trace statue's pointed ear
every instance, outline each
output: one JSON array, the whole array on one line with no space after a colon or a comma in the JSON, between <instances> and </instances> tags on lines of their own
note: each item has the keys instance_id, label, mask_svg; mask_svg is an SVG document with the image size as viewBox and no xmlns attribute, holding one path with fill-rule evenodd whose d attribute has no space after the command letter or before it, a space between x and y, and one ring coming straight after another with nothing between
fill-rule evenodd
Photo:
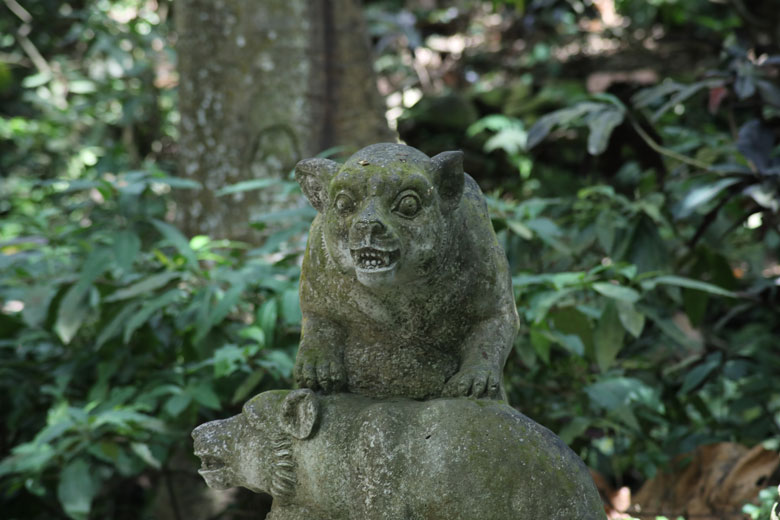
<instances>
[{"instance_id":1,"label":"statue's pointed ear","mask_svg":"<svg viewBox=\"0 0 780 520\"><path fill-rule=\"evenodd\" d=\"M299 439L305 439L309 437L313 431L319 415L319 407L314 393L308 389L292 390L284 399L281 407L280 424L282 429L293 437Z\"/></svg>"},{"instance_id":2,"label":"statue's pointed ear","mask_svg":"<svg viewBox=\"0 0 780 520\"><path fill-rule=\"evenodd\" d=\"M460 200L464 188L465 176L463 166L463 152L459 151L449 151L438 154L431 159L434 165L433 178L435 184L443 201L448 205L455 206Z\"/></svg>"},{"instance_id":3,"label":"statue's pointed ear","mask_svg":"<svg viewBox=\"0 0 780 520\"><path fill-rule=\"evenodd\" d=\"M297 163L295 167L295 177L301 188L304 194L315 209L319 212L323 212L327 205L328 201L328 196L327 192L330 181L340 168L340 164L334 161L322 158L312 158L303 160Z\"/></svg>"}]
</instances>

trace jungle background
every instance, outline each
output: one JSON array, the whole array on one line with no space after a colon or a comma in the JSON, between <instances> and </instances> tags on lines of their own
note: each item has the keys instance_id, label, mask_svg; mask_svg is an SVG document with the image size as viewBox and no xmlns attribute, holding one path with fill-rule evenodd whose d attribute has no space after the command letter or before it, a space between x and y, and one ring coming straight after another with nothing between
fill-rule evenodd
<instances>
[{"instance_id":1,"label":"jungle background","mask_svg":"<svg viewBox=\"0 0 780 520\"><path fill-rule=\"evenodd\" d=\"M769 519L780 481L780 154L780 6L776 1L710 0L433 0L282 2L131 0L0 1L0 505L4 519L261 518L269 498L238 491L209 492L196 472L189 433L197 424L236 413L247 398L266 389L288 388L301 325L297 286L306 232L314 214L290 175L296 161L314 154L341 159L365 143L397 137L429 154L461 148L468 170L486 191L493 224L510 261L522 327L504 374L511 404L560 435L591 467L610 516ZM246 9L281 13L271 26L236 35L229 24L262 23ZM314 33L325 46L300 44ZM294 60L273 52L299 52Z\"/></svg>"}]
</instances>

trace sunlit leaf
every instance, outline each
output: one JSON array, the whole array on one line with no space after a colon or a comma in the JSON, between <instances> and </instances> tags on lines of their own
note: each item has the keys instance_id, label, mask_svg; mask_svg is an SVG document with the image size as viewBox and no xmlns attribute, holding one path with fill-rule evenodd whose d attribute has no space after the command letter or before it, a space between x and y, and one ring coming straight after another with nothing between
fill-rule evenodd
<instances>
[{"instance_id":1,"label":"sunlit leaf","mask_svg":"<svg viewBox=\"0 0 780 520\"><path fill-rule=\"evenodd\" d=\"M135 443L131 443L131 450L142 460L147 464L152 467L156 469L160 469L162 465L160 461L153 455L148 445L144 443L133 442Z\"/></svg>"},{"instance_id":2,"label":"sunlit leaf","mask_svg":"<svg viewBox=\"0 0 780 520\"><path fill-rule=\"evenodd\" d=\"M219 197L232 194L249 191L263 189L272 186L280 184L281 180L274 178L263 178L261 179L253 179L226 186L216 191L215 195Z\"/></svg>"},{"instance_id":3,"label":"sunlit leaf","mask_svg":"<svg viewBox=\"0 0 780 520\"><path fill-rule=\"evenodd\" d=\"M592 288L597 292L607 297L618 300L630 303L634 303L638 301L641 295L635 290L631 288L607 282L597 282L592 284Z\"/></svg>"},{"instance_id":4,"label":"sunlit leaf","mask_svg":"<svg viewBox=\"0 0 780 520\"><path fill-rule=\"evenodd\" d=\"M669 285L698 290L720 296L735 298L739 296L735 293L724 289L715 285L700 281L674 275L666 275L647 279L641 282L642 287L646 290L652 290L658 285Z\"/></svg>"}]
</instances>

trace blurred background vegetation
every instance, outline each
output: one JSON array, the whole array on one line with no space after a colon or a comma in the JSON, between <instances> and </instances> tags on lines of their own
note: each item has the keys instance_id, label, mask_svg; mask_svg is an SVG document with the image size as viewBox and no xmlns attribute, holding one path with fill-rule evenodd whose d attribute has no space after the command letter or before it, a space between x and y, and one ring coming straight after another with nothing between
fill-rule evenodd
<instances>
[{"instance_id":1,"label":"blurred background vegetation","mask_svg":"<svg viewBox=\"0 0 780 520\"><path fill-rule=\"evenodd\" d=\"M389 124L402 140L430 154L462 148L468 170L487 192L494 226L510 260L522 329L504 373L512 405L559 434L610 487L635 489L700 446L725 441L777 453L780 443L780 18L777 3L736 0L395 0L368 0L362 6L375 58L373 65ZM300 329L297 289L300 259L312 213L289 174L294 161L316 153L340 157L357 144L316 139L261 171L238 171L241 181L212 187L180 166L179 52L176 18L193 5L162 0L0 1L0 497L4 518L243 518L248 510L238 499L210 498L197 517L185 511L204 500L188 435L195 425L236 412L249 396L270 388L288 388ZM255 234L232 236L181 224L182 205L203 194L228 203L262 193L244 226ZM777 492L766 490L758 503L732 515L766 519ZM744 485L749 500L780 480L771 470Z\"/></svg>"}]
</instances>

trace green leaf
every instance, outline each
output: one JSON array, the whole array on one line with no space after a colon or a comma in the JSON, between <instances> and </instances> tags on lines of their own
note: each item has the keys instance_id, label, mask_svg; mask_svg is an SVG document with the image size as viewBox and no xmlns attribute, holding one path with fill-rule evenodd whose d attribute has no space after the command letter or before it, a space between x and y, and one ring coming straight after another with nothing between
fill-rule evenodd
<instances>
[{"instance_id":1,"label":"green leaf","mask_svg":"<svg viewBox=\"0 0 780 520\"><path fill-rule=\"evenodd\" d=\"M171 304L181 297L183 293L178 289L172 289L161 296L150 301L144 304L139 311L130 318L127 322L124 329L123 341L126 345L135 331L141 326L158 310Z\"/></svg>"},{"instance_id":2,"label":"green leaf","mask_svg":"<svg viewBox=\"0 0 780 520\"><path fill-rule=\"evenodd\" d=\"M203 235L196 235L191 238L189 244L191 249L197 251L206 247L211 241L210 237Z\"/></svg>"},{"instance_id":3,"label":"green leaf","mask_svg":"<svg viewBox=\"0 0 780 520\"><path fill-rule=\"evenodd\" d=\"M585 114L591 111L600 109L604 106L602 103L586 102L581 102L573 106L561 109L550 113L543 116L529 129L526 142L526 149L530 150L542 141L552 130L556 126L565 126L574 121L580 118Z\"/></svg>"},{"instance_id":4,"label":"green leaf","mask_svg":"<svg viewBox=\"0 0 780 520\"><path fill-rule=\"evenodd\" d=\"M616 217L610 210L605 210L600 212L596 220L595 225L597 238L606 255L611 255L615 239L615 225Z\"/></svg>"},{"instance_id":5,"label":"green leaf","mask_svg":"<svg viewBox=\"0 0 780 520\"><path fill-rule=\"evenodd\" d=\"M679 395L685 395L698 386L717 368L721 365L722 354L719 352L708 355L704 362L694 367L692 370L688 371L683 381L683 385L679 391Z\"/></svg>"},{"instance_id":6,"label":"green leaf","mask_svg":"<svg viewBox=\"0 0 780 520\"><path fill-rule=\"evenodd\" d=\"M266 371L263 369L258 369L251 373L239 386L235 391L231 399L231 404L235 404L244 400L249 394L261 381Z\"/></svg>"},{"instance_id":7,"label":"green leaf","mask_svg":"<svg viewBox=\"0 0 780 520\"><path fill-rule=\"evenodd\" d=\"M571 445L574 440L585 432L591 423L591 419L578 416L575 417L561 429L558 435L566 444Z\"/></svg>"},{"instance_id":8,"label":"green leaf","mask_svg":"<svg viewBox=\"0 0 780 520\"><path fill-rule=\"evenodd\" d=\"M147 293L164 286L172 280L181 277L182 273L169 271L156 274L142 280L112 293L103 300L106 302L112 302L130 298Z\"/></svg>"},{"instance_id":9,"label":"green leaf","mask_svg":"<svg viewBox=\"0 0 780 520\"><path fill-rule=\"evenodd\" d=\"M64 344L69 344L90 312L88 307L87 296L94 280L98 278L109 267L113 255L106 249L97 249L89 256L83 265L79 279L66 293L59 305L57 319L54 326L54 330Z\"/></svg>"},{"instance_id":10,"label":"green leaf","mask_svg":"<svg viewBox=\"0 0 780 520\"><path fill-rule=\"evenodd\" d=\"M223 294L210 314L209 319L210 326L213 326L223 321L233 307L235 307L244 291L245 285L242 281L234 285Z\"/></svg>"},{"instance_id":11,"label":"green leaf","mask_svg":"<svg viewBox=\"0 0 780 520\"><path fill-rule=\"evenodd\" d=\"M526 240L531 240L533 237L533 232L521 222L516 220L507 220L506 223L507 227L520 237Z\"/></svg>"},{"instance_id":12,"label":"green leaf","mask_svg":"<svg viewBox=\"0 0 780 520\"><path fill-rule=\"evenodd\" d=\"M486 130L490 130L496 132L510 127L518 121L501 114L491 114L480 119L469 126L466 131L467 136L472 137Z\"/></svg>"},{"instance_id":13,"label":"green leaf","mask_svg":"<svg viewBox=\"0 0 780 520\"><path fill-rule=\"evenodd\" d=\"M152 177L151 182L164 184L176 189L186 189L199 190L204 187L198 182L194 180L180 177L167 176L165 177Z\"/></svg>"},{"instance_id":14,"label":"green leaf","mask_svg":"<svg viewBox=\"0 0 780 520\"><path fill-rule=\"evenodd\" d=\"M84 94L91 93L96 91L96 87L94 82L87 80L73 80L68 83L68 89L69 93L78 94Z\"/></svg>"},{"instance_id":15,"label":"green leaf","mask_svg":"<svg viewBox=\"0 0 780 520\"><path fill-rule=\"evenodd\" d=\"M197 259L195 254L189 244L189 240L177 229L171 225L158 220L151 220L152 223L169 243L185 258L191 267L197 267Z\"/></svg>"},{"instance_id":16,"label":"green leaf","mask_svg":"<svg viewBox=\"0 0 780 520\"><path fill-rule=\"evenodd\" d=\"M274 344L274 340L277 318L278 318L277 303L275 299L269 299L260 308L257 313L257 320L265 335L266 345L271 348Z\"/></svg>"},{"instance_id":17,"label":"green leaf","mask_svg":"<svg viewBox=\"0 0 780 520\"><path fill-rule=\"evenodd\" d=\"M610 300L603 311L594 333L594 343L596 359L597 364L602 372L606 371L613 363L623 345L624 333L624 329L620 321L615 303Z\"/></svg>"},{"instance_id":18,"label":"green leaf","mask_svg":"<svg viewBox=\"0 0 780 520\"><path fill-rule=\"evenodd\" d=\"M102 330L96 340L95 348L98 349L107 341L117 335L121 329L127 322L131 315L136 311L140 304L139 302L133 302L129 304L126 304Z\"/></svg>"},{"instance_id":19,"label":"green leaf","mask_svg":"<svg viewBox=\"0 0 780 520\"><path fill-rule=\"evenodd\" d=\"M592 155L599 155L605 151L609 142L609 139L614 129L623 122L624 116L623 112L616 108L605 106L606 108L588 119L589 136L587 145L588 153Z\"/></svg>"},{"instance_id":20,"label":"green leaf","mask_svg":"<svg viewBox=\"0 0 780 520\"><path fill-rule=\"evenodd\" d=\"M575 307L562 307L550 313L551 322L553 326L563 337L559 343L570 351L580 356L587 354L593 356L593 328L588 317ZM573 339L572 336L578 339Z\"/></svg>"},{"instance_id":21,"label":"green leaf","mask_svg":"<svg viewBox=\"0 0 780 520\"><path fill-rule=\"evenodd\" d=\"M532 326L530 330L530 340L536 354L543 360L545 364L549 364L550 360L550 356L551 342L546 332L538 327Z\"/></svg>"},{"instance_id":22,"label":"green leaf","mask_svg":"<svg viewBox=\"0 0 780 520\"><path fill-rule=\"evenodd\" d=\"M657 410L662 407L657 392L638 379L623 377L613 377L603 379L585 387L585 391L593 403L605 410L614 410L632 403L640 403Z\"/></svg>"},{"instance_id":23,"label":"green leaf","mask_svg":"<svg viewBox=\"0 0 780 520\"><path fill-rule=\"evenodd\" d=\"M685 334L675 322L658 314L653 307L647 306L642 306L641 310L654 324L658 326L665 335L686 349L691 350L700 348L700 342L693 338Z\"/></svg>"},{"instance_id":24,"label":"green leaf","mask_svg":"<svg viewBox=\"0 0 780 520\"><path fill-rule=\"evenodd\" d=\"M260 365L275 371L276 373L284 378L289 378L292 372L292 369L294 365L294 360L287 351L280 350L271 350L265 352L265 358L259 361Z\"/></svg>"},{"instance_id":25,"label":"green leaf","mask_svg":"<svg viewBox=\"0 0 780 520\"><path fill-rule=\"evenodd\" d=\"M697 290L684 289L682 292L684 310L689 319L689 320L694 327L700 326L706 314L707 306L711 295Z\"/></svg>"},{"instance_id":26,"label":"green leaf","mask_svg":"<svg viewBox=\"0 0 780 520\"><path fill-rule=\"evenodd\" d=\"M201 381L193 385L187 387L187 392L194 400L202 405L215 410L220 410L220 403L219 398L214 391L212 385L207 381Z\"/></svg>"},{"instance_id":27,"label":"green leaf","mask_svg":"<svg viewBox=\"0 0 780 520\"><path fill-rule=\"evenodd\" d=\"M310 220L314 218L317 214L316 210L310 207L300 207L257 214L252 216L250 220L251 224L255 225L263 223L285 221L283 222L288 222L297 218Z\"/></svg>"},{"instance_id":28,"label":"green leaf","mask_svg":"<svg viewBox=\"0 0 780 520\"><path fill-rule=\"evenodd\" d=\"M636 309L632 302L625 301L617 301L616 305L620 321L625 329L637 339L641 334L645 324L645 315L636 310Z\"/></svg>"},{"instance_id":29,"label":"green leaf","mask_svg":"<svg viewBox=\"0 0 780 520\"><path fill-rule=\"evenodd\" d=\"M66 514L74 520L86 520L90 513L92 501L98 490L96 483L93 479L93 469L83 458L77 458L66 465L60 473L59 481L57 489L57 496Z\"/></svg>"},{"instance_id":30,"label":"green leaf","mask_svg":"<svg viewBox=\"0 0 780 520\"><path fill-rule=\"evenodd\" d=\"M152 453L148 445L144 443L133 442L135 443L131 443L131 450L142 460L147 464L152 467L156 469L161 469L161 463Z\"/></svg>"},{"instance_id":31,"label":"green leaf","mask_svg":"<svg viewBox=\"0 0 780 520\"><path fill-rule=\"evenodd\" d=\"M246 354L244 349L232 344L228 344L223 346L216 350L213 357L214 361L214 378L220 378L231 374L239 368L241 364L246 363Z\"/></svg>"},{"instance_id":32,"label":"green leaf","mask_svg":"<svg viewBox=\"0 0 780 520\"><path fill-rule=\"evenodd\" d=\"M540 239L564 255L571 255L571 250L557 238L564 234L559 227L551 220L544 217L526 221L525 225L530 229L535 232Z\"/></svg>"},{"instance_id":33,"label":"green leaf","mask_svg":"<svg viewBox=\"0 0 780 520\"><path fill-rule=\"evenodd\" d=\"M669 285L698 290L715 295L733 298L738 298L737 294L712 284L674 275L666 275L648 279L641 282L643 289L648 290L652 290L658 285Z\"/></svg>"},{"instance_id":34,"label":"green leaf","mask_svg":"<svg viewBox=\"0 0 780 520\"><path fill-rule=\"evenodd\" d=\"M639 430L640 426L630 406L624 405L619 407L608 410L608 415L615 417L620 422L635 430Z\"/></svg>"},{"instance_id":35,"label":"green leaf","mask_svg":"<svg viewBox=\"0 0 780 520\"><path fill-rule=\"evenodd\" d=\"M239 333L239 337L246 339L250 339L260 346L261 348L265 346L265 334L261 327L255 326L250 326L242 329Z\"/></svg>"},{"instance_id":36,"label":"green leaf","mask_svg":"<svg viewBox=\"0 0 780 520\"><path fill-rule=\"evenodd\" d=\"M47 71L48 72L41 72L27 76L22 80L22 86L29 89L36 88L43 85L47 83L51 80L51 73Z\"/></svg>"},{"instance_id":37,"label":"green leaf","mask_svg":"<svg viewBox=\"0 0 780 520\"><path fill-rule=\"evenodd\" d=\"M36 328L42 325L47 316L50 303L56 292L55 288L50 285L37 285L30 289L24 296L24 308L22 312L22 318L27 325L32 328Z\"/></svg>"},{"instance_id":38,"label":"green leaf","mask_svg":"<svg viewBox=\"0 0 780 520\"><path fill-rule=\"evenodd\" d=\"M684 86L669 79L665 79L661 84L641 90L632 96L631 100L635 108L644 108L675 92L679 91Z\"/></svg>"},{"instance_id":39,"label":"green leaf","mask_svg":"<svg viewBox=\"0 0 780 520\"><path fill-rule=\"evenodd\" d=\"M526 315L532 323L538 323L542 321L552 307L562 300L570 295L576 289L570 288L547 291L539 293L533 295L526 311Z\"/></svg>"},{"instance_id":40,"label":"green leaf","mask_svg":"<svg viewBox=\"0 0 780 520\"><path fill-rule=\"evenodd\" d=\"M549 336L555 343L561 346L569 352L581 357L585 354L585 347L582 339L576 334L567 334L557 331L550 331Z\"/></svg>"},{"instance_id":41,"label":"green leaf","mask_svg":"<svg viewBox=\"0 0 780 520\"><path fill-rule=\"evenodd\" d=\"M164 411L173 417L177 417L188 407L192 400L192 396L182 393L170 397L165 403L163 407Z\"/></svg>"},{"instance_id":42,"label":"green leaf","mask_svg":"<svg viewBox=\"0 0 780 520\"><path fill-rule=\"evenodd\" d=\"M520 123L516 125L501 130L486 141L483 148L486 154L498 149L502 150L510 156L515 156L521 153L525 148L527 134Z\"/></svg>"},{"instance_id":43,"label":"green leaf","mask_svg":"<svg viewBox=\"0 0 780 520\"><path fill-rule=\"evenodd\" d=\"M218 197L241 192L263 189L280 183L280 180L273 178L264 178L260 179L255 179L241 182L223 187L216 192L216 196Z\"/></svg>"},{"instance_id":44,"label":"green leaf","mask_svg":"<svg viewBox=\"0 0 780 520\"><path fill-rule=\"evenodd\" d=\"M284 324L289 325L300 324L302 317L300 307L298 289L288 289L283 292L281 298L281 316Z\"/></svg>"},{"instance_id":45,"label":"green leaf","mask_svg":"<svg viewBox=\"0 0 780 520\"><path fill-rule=\"evenodd\" d=\"M670 97L668 101L653 113L650 119L654 124L670 109L683 102L701 90L707 88L717 87L723 85L723 80L717 79L710 79L701 81L688 85L684 85L678 84L678 89L676 93Z\"/></svg>"},{"instance_id":46,"label":"green leaf","mask_svg":"<svg viewBox=\"0 0 780 520\"><path fill-rule=\"evenodd\" d=\"M116 263L124 272L129 272L135 259L140 251L141 245L141 241L137 234L129 230L122 230L116 234L114 241L113 250Z\"/></svg>"},{"instance_id":47,"label":"green leaf","mask_svg":"<svg viewBox=\"0 0 780 520\"><path fill-rule=\"evenodd\" d=\"M592 284L593 289L604 296L617 300L630 303L634 303L638 301L641 295L636 290L623 286L606 282L597 282Z\"/></svg>"},{"instance_id":48,"label":"green leaf","mask_svg":"<svg viewBox=\"0 0 780 520\"><path fill-rule=\"evenodd\" d=\"M692 214L697 208L706 204L719 195L722 191L731 186L741 182L741 178L731 177L714 182L694 187L686 195L682 201L676 214L678 218L686 218Z\"/></svg>"}]
</instances>

